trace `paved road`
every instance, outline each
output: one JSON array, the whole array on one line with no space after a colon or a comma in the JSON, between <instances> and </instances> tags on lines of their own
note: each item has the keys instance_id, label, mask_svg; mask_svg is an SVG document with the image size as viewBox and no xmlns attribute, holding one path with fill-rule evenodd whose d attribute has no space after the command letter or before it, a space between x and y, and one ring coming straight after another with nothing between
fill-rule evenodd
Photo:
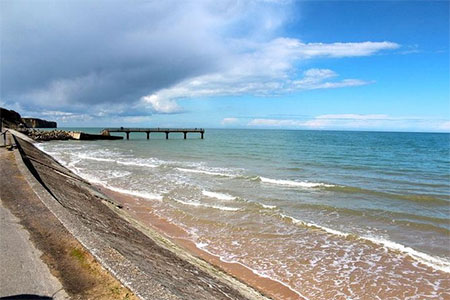
<instances>
[{"instance_id":1,"label":"paved road","mask_svg":"<svg viewBox=\"0 0 450 300\"><path fill-rule=\"evenodd\" d=\"M19 219L14 216L8 209L4 207L2 201L0 201L0 297L19 295L37 295L41 296L54 297L53 299L66 299L67 295L62 289L62 285L50 272L46 264L44 264L40 258L41 252L35 248L29 239L29 234L19 223ZM0 148L0 168L6 151L6 148ZM0 185L4 179L6 178L1 178Z\"/></svg>"}]
</instances>

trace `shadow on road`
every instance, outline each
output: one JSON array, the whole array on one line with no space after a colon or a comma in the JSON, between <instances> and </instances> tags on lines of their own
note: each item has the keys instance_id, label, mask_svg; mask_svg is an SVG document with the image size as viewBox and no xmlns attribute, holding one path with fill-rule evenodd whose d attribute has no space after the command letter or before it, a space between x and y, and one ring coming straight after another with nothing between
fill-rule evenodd
<instances>
[{"instance_id":1,"label":"shadow on road","mask_svg":"<svg viewBox=\"0 0 450 300\"><path fill-rule=\"evenodd\" d=\"M36 295L32 294L20 294L16 295L8 296L4 297L0 297L0 300L50 300L54 299L52 297Z\"/></svg>"}]
</instances>

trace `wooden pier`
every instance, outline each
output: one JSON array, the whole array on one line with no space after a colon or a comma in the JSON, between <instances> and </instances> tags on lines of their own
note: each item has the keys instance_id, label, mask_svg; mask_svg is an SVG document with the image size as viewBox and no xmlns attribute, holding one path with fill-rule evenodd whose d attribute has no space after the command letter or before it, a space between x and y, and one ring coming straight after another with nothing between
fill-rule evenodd
<instances>
[{"instance_id":1,"label":"wooden pier","mask_svg":"<svg viewBox=\"0 0 450 300\"><path fill-rule=\"evenodd\" d=\"M102 130L101 134L104 135L109 136L111 132L121 132L126 133L127 140L129 140L129 136L131 132L145 132L147 136L147 139L150 139L150 133L154 132L165 133L167 139L169 139L169 133L184 133L184 139L187 139L187 133L201 133L201 139L204 139L204 134L205 130L202 128L125 128L121 127L119 128L106 128Z\"/></svg>"}]
</instances>

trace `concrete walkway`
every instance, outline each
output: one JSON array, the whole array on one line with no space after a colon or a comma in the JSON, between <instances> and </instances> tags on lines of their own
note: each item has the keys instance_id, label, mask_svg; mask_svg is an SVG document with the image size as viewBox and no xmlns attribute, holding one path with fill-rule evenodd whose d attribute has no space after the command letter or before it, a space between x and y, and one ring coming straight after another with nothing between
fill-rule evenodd
<instances>
[{"instance_id":1,"label":"concrete walkway","mask_svg":"<svg viewBox=\"0 0 450 300\"><path fill-rule=\"evenodd\" d=\"M0 202L0 297L24 295L36 295L40 296L55 297L52 299L67 299L66 295L62 288L61 284L50 272L46 264L44 264L40 258L42 253L37 249L33 245L30 241L28 232L19 224L19 220Z\"/></svg>"}]
</instances>

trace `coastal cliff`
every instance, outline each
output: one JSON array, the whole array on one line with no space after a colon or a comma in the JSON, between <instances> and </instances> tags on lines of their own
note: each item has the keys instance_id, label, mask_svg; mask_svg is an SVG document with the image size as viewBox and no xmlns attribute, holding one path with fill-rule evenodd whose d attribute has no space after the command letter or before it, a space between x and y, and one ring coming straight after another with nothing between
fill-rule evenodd
<instances>
[{"instance_id":1,"label":"coastal cliff","mask_svg":"<svg viewBox=\"0 0 450 300\"><path fill-rule=\"evenodd\" d=\"M69 140L73 139L78 140L95 140L99 139L106 140L112 140L123 139L123 137L117 136L108 136L96 134L92 134L62 130L51 130L51 131L35 129L33 128L57 128L57 123L53 121L49 121L37 118L22 118L18 112L0 107L0 121L1 125L0 128L5 127L10 129L14 129L36 141L65 140Z\"/></svg>"},{"instance_id":2,"label":"coastal cliff","mask_svg":"<svg viewBox=\"0 0 450 300\"><path fill-rule=\"evenodd\" d=\"M1 107L0 108L0 113L1 125L4 126L11 128L16 128L20 126L21 123L23 127L24 126L22 120L21 115L15 111L6 109Z\"/></svg>"},{"instance_id":3,"label":"coastal cliff","mask_svg":"<svg viewBox=\"0 0 450 300\"><path fill-rule=\"evenodd\" d=\"M22 128L26 127L31 128L57 128L57 123L53 121L50 121L37 118L22 118L20 114L14 110L10 110L0 107L0 115L2 126L15 129L18 128Z\"/></svg>"},{"instance_id":4,"label":"coastal cliff","mask_svg":"<svg viewBox=\"0 0 450 300\"><path fill-rule=\"evenodd\" d=\"M35 118L22 118L23 123L28 127L31 128L57 128L57 123L53 121L41 120L43 119Z\"/></svg>"}]
</instances>

